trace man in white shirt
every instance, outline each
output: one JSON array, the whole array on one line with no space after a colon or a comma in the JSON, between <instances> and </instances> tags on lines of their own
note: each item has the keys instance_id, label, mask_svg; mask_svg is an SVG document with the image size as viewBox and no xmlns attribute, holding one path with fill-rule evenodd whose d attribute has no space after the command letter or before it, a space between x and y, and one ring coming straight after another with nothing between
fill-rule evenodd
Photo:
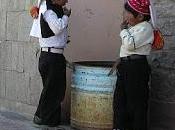
<instances>
[{"instance_id":1,"label":"man in white shirt","mask_svg":"<svg viewBox=\"0 0 175 130\"><path fill-rule=\"evenodd\" d=\"M61 119L61 103L63 100L65 95L66 85L66 63L64 55L63 56L64 49L66 46L68 38L67 31L69 17L71 13L71 11L65 8L63 10L63 6L69 1L65 0L46 0L41 3L39 7L39 14L38 18L34 20L34 22L30 35L39 38L39 42L41 49L41 54L39 58L39 71L41 75L43 84L43 89L40 98L38 107L33 120L34 124L41 126L57 127L60 123Z\"/></svg>"}]
</instances>

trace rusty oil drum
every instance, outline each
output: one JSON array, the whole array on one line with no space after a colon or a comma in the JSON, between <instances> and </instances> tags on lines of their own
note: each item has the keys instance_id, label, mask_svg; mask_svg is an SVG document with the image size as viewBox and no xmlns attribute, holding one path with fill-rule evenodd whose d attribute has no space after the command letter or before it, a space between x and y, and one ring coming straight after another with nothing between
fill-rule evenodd
<instances>
[{"instance_id":1,"label":"rusty oil drum","mask_svg":"<svg viewBox=\"0 0 175 130\"><path fill-rule=\"evenodd\" d=\"M109 76L108 75L109 72L114 62L98 61L99 62L93 61L87 61L83 62L76 62L75 65L75 70L74 70L72 75L71 92L71 127L72 127L79 130L110 130L112 129L113 117L112 102L113 96L113 92L116 82L117 77L115 73Z\"/></svg>"}]
</instances>

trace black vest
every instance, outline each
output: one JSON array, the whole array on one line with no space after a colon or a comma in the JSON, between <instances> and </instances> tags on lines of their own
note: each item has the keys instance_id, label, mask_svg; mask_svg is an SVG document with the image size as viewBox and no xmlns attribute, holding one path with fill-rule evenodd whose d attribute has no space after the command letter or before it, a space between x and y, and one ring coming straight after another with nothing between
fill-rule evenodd
<instances>
[{"instance_id":1,"label":"black vest","mask_svg":"<svg viewBox=\"0 0 175 130\"><path fill-rule=\"evenodd\" d=\"M54 36L55 36L54 32L51 30L48 24L45 20L43 16L43 14L41 14L40 23L41 28L41 32L42 38L48 38ZM56 13L58 18L62 18L64 14L63 9L62 7L55 5L52 4L50 0L46 0L46 2L47 10L51 10L55 12Z\"/></svg>"}]
</instances>

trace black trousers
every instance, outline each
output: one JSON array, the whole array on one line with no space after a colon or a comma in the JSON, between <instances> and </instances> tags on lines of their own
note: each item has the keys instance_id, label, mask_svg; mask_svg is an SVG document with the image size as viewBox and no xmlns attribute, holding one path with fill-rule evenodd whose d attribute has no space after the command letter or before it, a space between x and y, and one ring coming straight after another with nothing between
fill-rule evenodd
<instances>
[{"instance_id":1,"label":"black trousers","mask_svg":"<svg viewBox=\"0 0 175 130\"><path fill-rule=\"evenodd\" d=\"M43 89L41 94L40 97L39 104L37 110L35 114L37 116L41 119L43 124L48 125L59 125L61 116L61 103L63 100L65 95L66 85L66 65L65 58L63 54L59 54L47 52L41 52L41 54L39 60L39 71L42 78L43 85Z\"/></svg>"},{"instance_id":2,"label":"black trousers","mask_svg":"<svg viewBox=\"0 0 175 130\"><path fill-rule=\"evenodd\" d=\"M119 72L115 90L114 95L113 104L114 118L113 120L114 128L118 129L141 130L147 130L147 111L148 105L149 89L148 85L150 72L151 71L146 58L142 58L144 59L139 59L131 60L121 61L117 68Z\"/></svg>"}]
</instances>

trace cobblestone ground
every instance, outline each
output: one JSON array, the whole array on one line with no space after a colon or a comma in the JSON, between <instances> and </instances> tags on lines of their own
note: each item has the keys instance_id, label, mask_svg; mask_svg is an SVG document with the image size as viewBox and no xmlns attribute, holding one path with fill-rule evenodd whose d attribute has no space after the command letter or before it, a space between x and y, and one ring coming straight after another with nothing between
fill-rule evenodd
<instances>
[{"instance_id":1,"label":"cobblestone ground","mask_svg":"<svg viewBox=\"0 0 175 130\"><path fill-rule=\"evenodd\" d=\"M56 128L38 128L34 127L34 126L31 120L30 120L23 116L16 113L10 112L4 112L0 111L0 130L60 130ZM62 127L66 130L70 130L72 129L68 126L60 126Z\"/></svg>"}]
</instances>

